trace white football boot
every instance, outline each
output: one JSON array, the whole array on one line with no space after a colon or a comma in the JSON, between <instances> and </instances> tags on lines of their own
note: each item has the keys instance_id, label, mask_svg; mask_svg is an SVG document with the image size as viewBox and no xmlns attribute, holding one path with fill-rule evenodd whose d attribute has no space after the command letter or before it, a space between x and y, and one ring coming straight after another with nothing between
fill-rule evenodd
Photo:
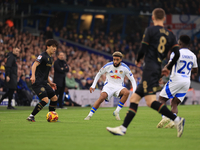
<instances>
[{"instance_id":1,"label":"white football boot","mask_svg":"<svg viewBox=\"0 0 200 150\"><path fill-rule=\"evenodd\" d=\"M116 120L121 120L119 114L119 112L114 111L113 114L114 117L115 115Z\"/></svg>"},{"instance_id":2,"label":"white football boot","mask_svg":"<svg viewBox=\"0 0 200 150\"><path fill-rule=\"evenodd\" d=\"M84 120L90 120L91 118L91 116L87 116Z\"/></svg>"},{"instance_id":3,"label":"white football boot","mask_svg":"<svg viewBox=\"0 0 200 150\"><path fill-rule=\"evenodd\" d=\"M174 128L175 123L174 125L174 123L175 122L171 120L164 128Z\"/></svg>"},{"instance_id":4,"label":"white football boot","mask_svg":"<svg viewBox=\"0 0 200 150\"><path fill-rule=\"evenodd\" d=\"M177 130L177 137L181 137L181 136L183 133L184 128L185 120L184 118L179 117L179 121L177 124L175 121L175 126Z\"/></svg>"},{"instance_id":5,"label":"white football boot","mask_svg":"<svg viewBox=\"0 0 200 150\"><path fill-rule=\"evenodd\" d=\"M157 128L161 128L166 124L170 122L170 119L166 117L163 117L165 118L161 118L163 119L158 123Z\"/></svg>"},{"instance_id":6,"label":"white football boot","mask_svg":"<svg viewBox=\"0 0 200 150\"><path fill-rule=\"evenodd\" d=\"M110 128L112 127L106 127L107 131L108 131L114 135L120 135L121 136L125 134L126 133L122 131L121 126L117 126L119 127Z\"/></svg>"}]
</instances>

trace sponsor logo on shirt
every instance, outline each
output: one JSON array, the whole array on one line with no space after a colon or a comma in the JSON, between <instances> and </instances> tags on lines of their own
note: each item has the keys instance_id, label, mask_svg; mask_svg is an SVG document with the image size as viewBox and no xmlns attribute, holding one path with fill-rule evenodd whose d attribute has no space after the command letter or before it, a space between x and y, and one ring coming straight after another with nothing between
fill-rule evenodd
<instances>
[{"instance_id":1,"label":"sponsor logo on shirt","mask_svg":"<svg viewBox=\"0 0 200 150\"><path fill-rule=\"evenodd\" d=\"M37 58L39 61L42 57L42 55L39 55Z\"/></svg>"},{"instance_id":2,"label":"sponsor logo on shirt","mask_svg":"<svg viewBox=\"0 0 200 150\"><path fill-rule=\"evenodd\" d=\"M114 76L110 76L111 78L116 79L120 79L122 78L116 75L112 75Z\"/></svg>"}]
</instances>

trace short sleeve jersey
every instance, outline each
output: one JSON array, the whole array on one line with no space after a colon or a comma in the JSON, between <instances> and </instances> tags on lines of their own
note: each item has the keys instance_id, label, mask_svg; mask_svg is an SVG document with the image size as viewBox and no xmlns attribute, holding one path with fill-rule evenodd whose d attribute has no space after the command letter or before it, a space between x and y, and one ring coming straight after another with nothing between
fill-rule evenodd
<instances>
[{"instance_id":1,"label":"short sleeve jersey","mask_svg":"<svg viewBox=\"0 0 200 150\"><path fill-rule=\"evenodd\" d=\"M197 63L197 59L195 54L193 52L186 48L182 48L178 51L180 52L180 56L176 63L172 68L170 79L175 79L181 81L190 80L191 73L191 69L193 68L197 68L198 67ZM170 61L173 59L174 55L174 53L171 53L169 62Z\"/></svg>"},{"instance_id":2,"label":"short sleeve jersey","mask_svg":"<svg viewBox=\"0 0 200 150\"><path fill-rule=\"evenodd\" d=\"M121 63L121 65L117 67L115 67L113 66L113 62L110 62L108 63L101 68L99 72L102 74L106 73L106 79L105 84L109 83L120 86L124 86L124 78L125 76L129 77L133 77L133 75L131 71L128 66L124 63Z\"/></svg>"},{"instance_id":3,"label":"short sleeve jersey","mask_svg":"<svg viewBox=\"0 0 200 150\"><path fill-rule=\"evenodd\" d=\"M170 49L176 46L178 47L177 41L175 35L169 30L161 26L154 26L146 28L145 33L144 32L142 43L148 45L148 49L146 50L145 57L145 65L144 69L156 69L161 68L161 64L163 60L167 55Z\"/></svg>"},{"instance_id":4,"label":"short sleeve jersey","mask_svg":"<svg viewBox=\"0 0 200 150\"><path fill-rule=\"evenodd\" d=\"M38 56L36 60L39 64L36 69L35 75L36 79L35 83L38 84L42 84L47 83L48 79L49 72L52 66L53 60L53 58L49 56L47 52L44 52L42 53Z\"/></svg>"}]
</instances>

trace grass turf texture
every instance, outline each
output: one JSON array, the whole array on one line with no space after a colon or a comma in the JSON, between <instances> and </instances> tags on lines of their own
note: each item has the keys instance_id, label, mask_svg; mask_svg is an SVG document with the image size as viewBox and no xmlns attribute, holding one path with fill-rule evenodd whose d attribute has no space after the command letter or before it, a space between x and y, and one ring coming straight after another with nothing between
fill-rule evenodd
<instances>
[{"instance_id":1,"label":"grass turf texture","mask_svg":"<svg viewBox=\"0 0 200 150\"><path fill-rule=\"evenodd\" d=\"M60 150L64 149L73 150L119 150L123 149L126 150L130 149L137 150L173 150L177 149L186 150L200 150L200 105L194 105L190 106L179 106L179 115L185 117L186 123L183 134L181 138L176 137L177 132L176 129L157 129L156 127L157 123L161 120L161 116L155 111L147 107L139 107L137 114L135 118L130 125L125 136L115 136L106 131L107 126L113 127L121 125L128 108L123 108L120 115L122 120L117 122L112 114L115 108L99 108L97 111L89 121L84 120L91 108L76 108L60 109L56 110L59 116L60 122L52 123L46 122L46 115L48 111L47 107L37 114L35 118L36 122L28 122L26 119L33 109L33 107L16 107L18 110L7 110L6 107L0 107L0 149L3 150L51 150L55 149Z\"/></svg>"}]
</instances>

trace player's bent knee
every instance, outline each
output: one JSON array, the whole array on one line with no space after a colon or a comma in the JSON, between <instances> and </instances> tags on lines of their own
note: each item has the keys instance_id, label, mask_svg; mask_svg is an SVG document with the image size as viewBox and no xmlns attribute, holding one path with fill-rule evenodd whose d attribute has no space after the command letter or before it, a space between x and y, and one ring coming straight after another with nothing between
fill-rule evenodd
<instances>
[{"instance_id":1,"label":"player's bent knee","mask_svg":"<svg viewBox=\"0 0 200 150\"><path fill-rule=\"evenodd\" d=\"M172 105L176 105L176 106L180 103L182 102L177 98L176 97L172 99L171 104Z\"/></svg>"},{"instance_id":2,"label":"player's bent knee","mask_svg":"<svg viewBox=\"0 0 200 150\"><path fill-rule=\"evenodd\" d=\"M147 106L150 107L151 107L151 104L156 100L146 99L145 98Z\"/></svg>"},{"instance_id":3,"label":"player's bent knee","mask_svg":"<svg viewBox=\"0 0 200 150\"><path fill-rule=\"evenodd\" d=\"M139 104L138 103L140 102L141 98L138 94L134 93L133 93L130 98L130 102L133 103Z\"/></svg>"},{"instance_id":4,"label":"player's bent knee","mask_svg":"<svg viewBox=\"0 0 200 150\"><path fill-rule=\"evenodd\" d=\"M127 89L124 94L127 96L129 96L130 93Z\"/></svg>"},{"instance_id":5,"label":"player's bent knee","mask_svg":"<svg viewBox=\"0 0 200 150\"><path fill-rule=\"evenodd\" d=\"M44 97L42 100L43 102L44 100L47 104L49 101L48 97Z\"/></svg>"},{"instance_id":6,"label":"player's bent knee","mask_svg":"<svg viewBox=\"0 0 200 150\"><path fill-rule=\"evenodd\" d=\"M152 102L150 102L146 101L147 106L150 107L151 107Z\"/></svg>"},{"instance_id":7,"label":"player's bent knee","mask_svg":"<svg viewBox=\"0 0 200 150\"><path fill-rule=\"evenodd\" d=\"M52 101L57 101L58 99L58 97L56 95L52 97L51 100Z\"/></svg>"}]
</instances>

